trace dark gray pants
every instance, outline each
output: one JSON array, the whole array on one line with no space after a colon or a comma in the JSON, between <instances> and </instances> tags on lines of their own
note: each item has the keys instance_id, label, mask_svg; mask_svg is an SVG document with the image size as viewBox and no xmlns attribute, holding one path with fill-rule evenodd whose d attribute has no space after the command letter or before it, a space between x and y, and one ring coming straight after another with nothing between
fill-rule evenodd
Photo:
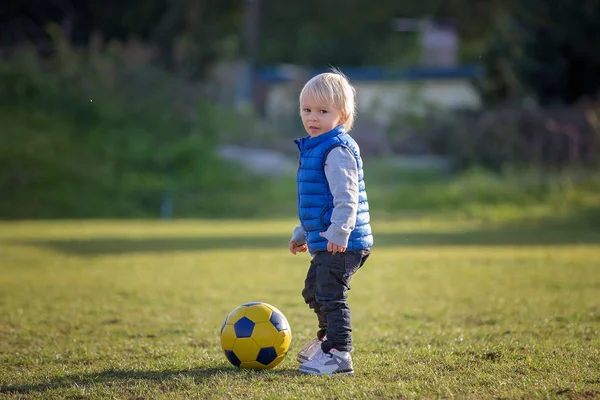
<instances>
[{"instance_id":1,"label":"dark gray pants","mask_svg":"<svg viewBox=\"0 0 600 400\"><path fill-rule=\"evenodd\" d=\"M363 266L370 254L370 250L362 250L360 251L339 253L333 254L324 250L313 255L307 275L302 295L305 301L317 315L320 332L326 331L327 340L322 343L322 350L326 352L334 348L340 351L352 351L351 321L350 312L347 300L351 277Z\"/></svg>"}]
</instances>

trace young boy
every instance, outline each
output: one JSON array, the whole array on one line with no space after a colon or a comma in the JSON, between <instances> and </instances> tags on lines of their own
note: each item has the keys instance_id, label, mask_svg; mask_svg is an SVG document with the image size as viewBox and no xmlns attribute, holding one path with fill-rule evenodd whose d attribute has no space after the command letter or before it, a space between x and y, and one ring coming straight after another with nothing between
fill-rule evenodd
<instances>
[{"instance_id":1,"label":"young boy","mask_svg":"<svg viewBox=\"0 0 600 400\"><path fill-rule=\"evenodd\" d=\"M301 225L295 228L288 248L292 254L308 251L312 257L302 293L304 300L317 315L319 330L316 337L304 346L297 358L301 363L300 372L319 375L340 374L350 374L354 372L350 353L353 349L352 343L350 311L347 298L351 278L369 257L373 239L371 231L369 209L363 178L362 161L358 145L347 132L352 128L355 112L355 90L341 72L334 70L333 72L320 74L308 81L300 93L300 112L303 124L308 136L295 141L300 151L300 158L297 176L298 200L298 213Z\"/></svg>"}]
</instances>

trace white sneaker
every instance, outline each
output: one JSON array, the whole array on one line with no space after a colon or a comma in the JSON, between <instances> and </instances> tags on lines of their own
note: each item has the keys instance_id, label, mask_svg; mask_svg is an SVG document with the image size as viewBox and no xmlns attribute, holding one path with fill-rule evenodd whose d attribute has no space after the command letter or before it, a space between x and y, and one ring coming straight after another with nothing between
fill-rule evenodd
<instances>
[{"instance_id":1,"label":"white sneaker","mask_svg":"<svg viewBox=\"0 0 600 400\"><path fill-rule=\"evenodd\" d=\"M354 372L350 352L340 351L333 349L328 353L319 350L312 360L302 364L299 369L302 373L317 375L346 374L353 374Z\"/></svg>"},{"instance_id":2,"label":"white sneaker","mask_svg":"<svg viewBox=\"0 0 600 400\"><path fill-rule=\"evenodd\" d=\"M297 361L301 364L312 360L317 352L321 349L321 343L324 341L318 338L314 338L306 343L297 355Z\"/></svg>"}]
</instances>

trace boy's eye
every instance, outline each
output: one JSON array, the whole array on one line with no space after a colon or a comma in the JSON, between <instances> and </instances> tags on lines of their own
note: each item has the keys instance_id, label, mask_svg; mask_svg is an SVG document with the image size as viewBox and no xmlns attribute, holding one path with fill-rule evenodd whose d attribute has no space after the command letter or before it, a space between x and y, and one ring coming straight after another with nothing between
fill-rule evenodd
<instances>
[{"instance_id":1,"label":"boy's eye","mask_svg":"<svg viewBox=\"0 0 600 400\"><path fill-rule=\"evenodd\" d=\"M326 114L328 112L325 110L320 110L321 115L322 114Z\"/></svg>"},{"instance_id":2,"label":"boy's eye","mask_svg":"<svg viewBox=\"0 0 600 400\"><path fill-rule=\"evenodd\" d=\"M303 112L310 112L311 110L307 108L303 109Z\"/></svg>"}]
</instances>

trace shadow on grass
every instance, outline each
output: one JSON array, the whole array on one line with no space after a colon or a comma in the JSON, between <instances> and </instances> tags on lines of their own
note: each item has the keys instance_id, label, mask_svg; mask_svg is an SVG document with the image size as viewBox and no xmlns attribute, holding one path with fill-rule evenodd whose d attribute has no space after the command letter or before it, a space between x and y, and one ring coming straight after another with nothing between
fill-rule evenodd
<instances>
[{"instance_id":1,"label":"shadow on grass","mask_svg":"<svg viewBox=\"0 0 600 400\"><path fill-rule=\"evenodd\" d=\"M263 370L242 370L232 367L210 367L204 368L176 370L154 371L126 370L119 370L111 369L96 373L86 374L74 374L58 377L52 380L41 383L28 384L9 386L0 386L0 393L9 394L20 394L39 393L51 390L101 384L123 382L125 385L136 384L141 381L159 383L175 380L182 377L187 378L192 378L195 383L199 384L217 374L239 374L241 377L250 378L257 376L264 376L264 374L274 374L278 376L296 376L300 373L296 370L283 369Z\"/></svg>"},{"instance_id":2,"label":"shadow on grass","mask_svg":"<svg viewBox=\"0 0 600 400\"><path fill-rule=\"evenodd\" d=\"M412 231L375 234L375 247L411 247L430 246L434 247L453 246L512 246L594 244L600 243L600 230L593 224L567 224L547 221L533 224L519 224L483 227L479 229L449 232L416 232ZM135 253L166 253L184 251L195 251L225 249L241 249L262 248L286 250L290 236L286 235L207 237L183 237L171 236L148 238L113 237L81 239L43 240L24 240L11 242L15 244L49 248L72 255L89 256L113 255Z\"/></svg>"}]
</instances>

